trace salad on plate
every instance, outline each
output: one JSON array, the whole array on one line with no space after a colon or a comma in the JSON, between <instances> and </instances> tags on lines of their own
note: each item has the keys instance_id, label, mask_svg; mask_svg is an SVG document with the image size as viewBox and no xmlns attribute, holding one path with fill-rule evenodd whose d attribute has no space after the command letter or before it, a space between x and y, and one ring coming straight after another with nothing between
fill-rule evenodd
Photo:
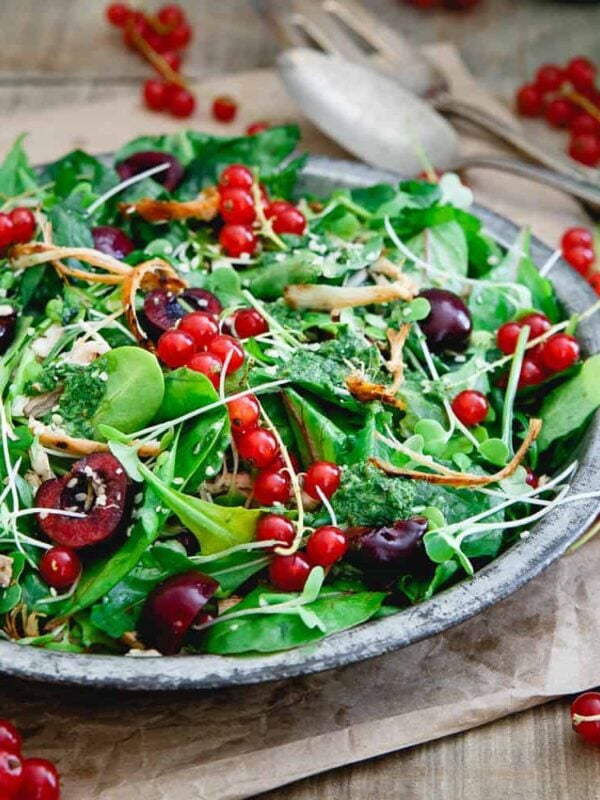
<instances>
[{"instance_id":1,"label":"salad on plate","mask_svg":"<svg viewBox=\"0 0 600 800\"><path fill-rule=\"evenodd\" d=\"M36 171L18 140L0 167L0 424L0 635L21 644L62 651L142 655L267 653L299 647L417 603L466 579L520 540L549 510L590 495L567 496L576 450L600 401L600 355L584 356L577 338L578 324L596 311L599 303L568 319L548 279L555 257L539 271L530 257L530 233L524 229L513 242L498 242L471 211L472 193L452 174L315 195L298 193L297 180L307 158L297 154L298 129L284 125L244 137L221 138L193 131L135 139L108 159L76 151Z\"/></svg>"}]
</instances>

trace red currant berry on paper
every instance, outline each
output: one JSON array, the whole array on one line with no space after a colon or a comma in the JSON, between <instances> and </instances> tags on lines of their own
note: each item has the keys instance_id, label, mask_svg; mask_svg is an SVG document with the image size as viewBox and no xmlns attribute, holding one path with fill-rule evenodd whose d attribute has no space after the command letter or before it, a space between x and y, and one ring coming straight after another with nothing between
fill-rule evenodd
<instances>
[{"instance_id":1,"label":"red currant berry on paper","mask_svg":"<svg viewBox=\"0 0 600 800\"><path fill-rule=\"evenodd\" d=\"M238 106L237 102L232 98L228 96L218 96L213 101L212 108L212 112L215 119L221 122L231 122L235 117L237 112Z\"/></svg>"},{"instance_id":2,"label":"red currant berry on paper","mask_svg":"<svg viewBox=\"0 0 600 800\"><path fill-rule=\"evenodd\" d=\"M177 51L167 50L161 53L163 59L174 72L179 73L181 66L181 55Z\"/></svg>"},{"instance_id":3,"label":"red currant berry on paper","mask_svg":"<svg viewBox=\"0 0 600 800\"><path fill-rule=\"evenodd\" d=\"M544 64L537 70L535 78L535 85L544 93L551 92L555 92L559 90L564 80L564 72L557 64Z\"/></svg>"},{"instance_id":4,"label":"red currant berry on paper","mask_svg":"<svg viewBox=\"0 0 600 800\"><path fill-rule=\"evenodd\" d=\"M120 3L113 3L108 5L105 12L108 22L115 27L125 27L131 13L130 9L126 4Z\"/></svg>"},{"instance_id":5,"label":"red currant berry on paper","mask_svg":"<svg viewBox=\"0 0 600 800\"><path fill-rule=\"evenodd\" d=\"M570 130L572 135L589 134L600 135L600 123L593 117L585 112L579 112L572 120L570 124Z\"/></svg>"},{"instance_id":6,"label":"red currant berry on paper","mask_svg":"<svg viewBox=\"0 0 600 800\"><path fill-rule=\"evenodd\" d=\"M246 129L246 135L252 136L262 132L269 129L269 123L262 121L256 121L256 122L249 124Z\"/></svg>"},{"instance_id":7,"label":"red currant berry on paper","mask_svg":"<svg viewBox=\"0 0 600 800\"><path fill-rule=\"evenodd\" d=\"M573 730L586 741L591 744L600 745L600 692L586 692L575 699L572 704L570 710ZM598 719L589 719L589 718L599 717Z\"/></svg>"},{"instance_id":8,"label":"red currant berry on paper","mask_svg":"<svg viewBox=\"0 0 600 800\"><path fill-rule=\"evenodd\" d=\"M579 91L585 90L593 87L595 82L597 69L595 65L588 59L584 57L578 57L571 60L567 65L565 72L565 76L575 89Z\"/></svg>"},{"instance_id":9,"label":"red currant berry on paper","mask_svg":"<svg viewBox=\"0 0 600 800\"><path fill-rule=\"evenodd\" d=\"M23 763L19 754L12 752L0 751L0 797L4 800L11 800L15 797L21 786L23 781Z\"/></svg>"},{"instance_id":10,"label":"red currant berry on paper","mask_svg":"<svg viewBox=\"0 0 600 800\"><path fill-rule=\"evenodd\" d=\"M196 106L196 102L193 94L183 87L172 87L168 94L168 107L171 114L179 118L186 118L192 115Z\"/></svg>"},{"instance_id":11,"label":"red currant berry on paper","mask_svg":"<svg viewBox=\"0 0 600 800\"><path fill-rule=\"evenodd\" d=\"M146 106L151 109L157 111L165 110L169 104L170 86L164 81L156 79L150 79L145 82L143 89L143 95Z\"/></svg>"},{"instance_id":12,"label":"red currant berry on paper","mask_svg":"<svg viewBox=\"0 0 600 800\"><path fill-rule=\"evenodd\" d=\"M565 98L556 98L548 104L545 113L546 119L553 127L560 128L564 128L568 127L574 118L577 112L575 106Z\"/></svg>"},{"instance_id":13,"label":"red currant berry on paper","mask_svg":"<svg viewBox=\"0 0 600 800\"><path fill-rule=\"evenodd\" d=\"M185 13L179 5L173 4L168 4L160 8L157 14L157 18L162 24L162 25L171 30L186 23Z\"/></svg>"},{"instance_id":14,"label":"red currant berry on paper","mask_svg":"<svg viewBox=\"0 0 600 800\"><path fill-rule=\"evenodd\" d=\"M183 49L188 46L192 39L192 32L190 26L184 23L185 24L180 25L165 36L165 47L169 50L178 50Z\"/></svg>"},{"instance_id":15,"label":"red currant berry on paper","mask_svg":"<svg viewBox=\"0 0 600 800\"><path fill-rule=\"evenodd\" d=\"M457 395L452 401L452 409L460 421L465 425L471 427L479 424L486 418L489 408L489 404L485 395L478 391L474 390L465 390Z\"/></svg>"},{"instance_id":16,"label":"red currant berry on paper","mask_svg":"<svg viewBox=\"0 0 600 800\"><path fill-rule=\"evenodd\" d=\"M58 772L54 764L46 759L38 758L31 758L24 761L23 766L23 774L21 786L14 800L60 800L60 781Z\"/></svg>"},{"instance_id":17,"label":"red currant berry on paper","mask_svg":"<svg viewBox=\"0 0 600 800\"><path fill-rule=\"evenodd\" d=\"M541 115L543 111L543 97L541 91L534 85L524 85L518 90L516 98L517 108L520 114L527 117L537 117Z\"/></svg>"},{"instance_id":18,"label":"red currant berry on paper","mask_svg":"<svg viewBox=\"0 0 600 800\"><path fill-rule=\"evenodd\" d=\"M600 135L585 133L572 136L568 151L569 155L575 160L587 166L595 167L600 160Z\"/></svg>"}]
</instances>

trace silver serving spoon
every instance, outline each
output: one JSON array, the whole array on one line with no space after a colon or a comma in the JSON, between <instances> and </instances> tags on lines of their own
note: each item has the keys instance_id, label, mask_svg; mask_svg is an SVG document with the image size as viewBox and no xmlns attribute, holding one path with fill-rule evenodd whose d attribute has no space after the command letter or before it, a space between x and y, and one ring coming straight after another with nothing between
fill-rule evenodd
<instances>
[{"instance_id":1,"label":"silver serving spoon","mask_svg":"<svg viewBox=\"0 0 600 800\"><path fill-rule=\"evenodd\" d=\"M421 97L442 113L466 120L514 147L529 158L563 174L600 186L600 171L576 163L559 153L542 147L521 131L464 99L451 94L446 78L424 55L396 30L382 24L377 17L352 0L254 0L254 4L269 23L283 47L309 46L321 52L340 56L353 62L366 64L391 77L409 91Z\"/></svg>"},{"instance_id":2,"label":"silver serving spoon","mask_svg":"<svg viewBox=\"0 0 600 800\"><path fill-rule=\"evenodd\" d=\"M512 172L573 194L593 206L600 208L600 188L580 179L514 159L491 156L475 156L463 159L459 155L457 135L449 123L427 103L402 87L398 82L368 66L306 48L292 48L281 53L277 61L283 81L290 95L311 121L327 135L357 157L372 165L397 171L403 175L414 176L423 169L423 154L440 170L483 167Z\"/></svg>"}]
</instances>

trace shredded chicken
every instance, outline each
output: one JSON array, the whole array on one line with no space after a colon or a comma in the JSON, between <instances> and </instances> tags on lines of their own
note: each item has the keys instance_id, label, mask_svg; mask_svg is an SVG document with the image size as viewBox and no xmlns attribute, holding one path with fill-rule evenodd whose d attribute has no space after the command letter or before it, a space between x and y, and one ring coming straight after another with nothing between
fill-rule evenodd
<instances>
[{"instance_id":1,"label":"shredded chicken","mask_svg":"<svg viewBox=\"0 0 600 800\"><path fill-rule=\"evenodd\" d=\"M39 421L32 418L29 421L29 429L36 435L43 446L74 456L85 456L101 452L110 452L109 446L105 443L83 438L72 437L63 432L53 430ZM138 454L142 457L156 457L160 452L160 442L150 442L139 447Z\"/></svg>"},{"instance_id":2,"label":"shredded chicken","mask_svg":"<svg viewBox=\"0 0 600 800\"><path fill-rule=\"evenodd\" d=\"M74 247L63 247L47 242L32 242L25 244L18 244L11 247L9 251L9 257L12 267L18 270L53 262L59 262L63 259L71 258L76 259L91 266L102 269L116 276L126 276L133 268L113 257L92 248ZM60 270L66 274L72 274L73 270L62 263ZM75 270L85 276L87 281L92 273L81 270Z\"/></svg>"},{"instance_id":3,"label":"shredded chicken","mask_svg":"<svg viewBox=\"0 0 600 800\"><path fill-rule=\"evenodd\" d=\"M388 475L406 477L425 481L433 484L448 485L458 488L472 486L480 486L499 482L511 476L524 459L531 444L538 436L542 427L542 420L531 418L529 424L529 430L524 440L513 458L503 469L491 475L479 475L449 470L442 474L433 474L397 467L377 457L373 457L368 460Z\"/></svg>"},{"instance_id":4,"label":"shredded chicken","mask_svg":"<svg viewBox=\"0 0 600 800\"><path fill-rule=\"evenodd\" d=\"M405 405L394 393L389 387L367 381L360 373L356 372L349 375L345 378L345 382L348 389L355 398L361 402L379 401L385 404L394 406L399 409L404 409Z\"/></svg>"},{"instance_id":5,"label":"shredded chicken","mask_svg":"<svg viewBox=\"0 0 600 800\"><path fill-rule=\"evenodd\" d=\"M184 202L157 200L146 198L132 204L122 203L119 207L122 212L127 214L136 213L148 222L159 222L188 219L192 218L204 221L211 221L216 217L219 211L220 195L217 187L208 187L197 196L196 200Z\"/></svg>"},{"instance_id":6,"label":"shredded chicken","mask_svg":"<svg viewBox=\"0 0 600 800\"><path fill-rule=\"evenodd\" d=\"M403 274L400 266L395 264L384 256L380 256L369 268L369 272L387 277L394 281L401 280L409 282L410 280L407 276ZM414 287L415 295L417 292L417 288L415 284Z\"/></svg>"},{"instance_id":7,"label":"shredded chicken","mask_svg":"<svg viewBox=\"0 0 600 800\"><path fill-rule=\"evenodd\" d=\"M386 367L393 376L393 380L389 392L395 396L402 383L404 375L403 349L411 327L409 323L402 324L399 330L387 329L387 337L390 344L390 358L386 364Z\"/></svg>"},{"instance_id":8,"label":"shredded chicken","mask_svg":"<svg viewBox=\"0 0 600 800\"><path fill-rule=\"evenodd\" d=\"M5 555L0 555L0 588L5 589L9 587L11 583L13 574L13 558Z\"/></svg>"},{"instance_id":9,"label":"shredded chicken","mask_svg":"<svg viewBox=\"0 0 600 800\"><path fill-rule=\"evenodd\" d=\"M378 286L338 287L318 284L312 285L291 285L286 287L284 291L285 301L293 308L307 308L317 310L330 311L344 308L391 302L398 300L411 301L416 293L416 289L408 278L402 275L400 279L390 284Z\"/></svg>"}]
</instances>

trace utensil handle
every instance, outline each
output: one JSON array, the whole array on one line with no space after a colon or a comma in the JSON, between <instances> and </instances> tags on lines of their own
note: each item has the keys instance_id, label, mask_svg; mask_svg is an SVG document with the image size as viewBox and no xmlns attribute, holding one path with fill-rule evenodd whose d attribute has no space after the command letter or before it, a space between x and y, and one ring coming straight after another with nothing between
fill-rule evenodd
<instances>
[{"instance_id":1,"label":"utensil handle","mask_svg":"<svg viewBox=\"0 0 600 800\"><path fill-rule=\"evenodd\" d=\"M461 160L459 168L487 168L512 173L552 187L577 197L596 210L600 209L600 186L591 184L581 179L568 176L550 169L507 157L482 155L483 156L470 156Z\"/></svg>"},{"instance_id":2,"label":"utensil handle","mask_svg":"<svg viewBox=\"0 0 600 800\"><path fill-rule=\"evenodd\" d=\"M530 158L561 174L577 180L582 180L600 186L600 171L583 166L579 167L565 157L537 145L526 135L495 116L467 102L462 101L444 92L434 99L434 105L438 111L452 115L469 122L509 144Z\"/></svg>"}]
</instances>

